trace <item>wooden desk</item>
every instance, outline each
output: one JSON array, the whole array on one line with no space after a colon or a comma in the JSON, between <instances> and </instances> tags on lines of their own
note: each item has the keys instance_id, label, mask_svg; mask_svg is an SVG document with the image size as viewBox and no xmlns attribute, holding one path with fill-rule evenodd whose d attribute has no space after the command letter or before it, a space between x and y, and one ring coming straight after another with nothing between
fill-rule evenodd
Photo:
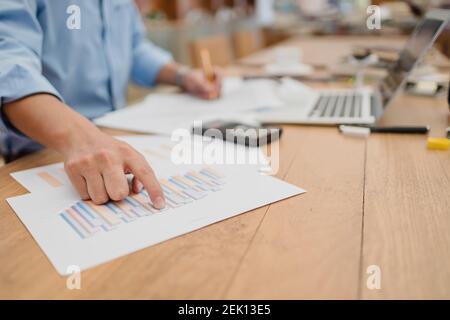
<instances>
[{"instance_id":1,"label":"wooden desk","mask_svg":"<svg viewBox=\"0 0 450 320\"><path fill-rule=\"evenodd\" d=\"M0 298L175 298L180 299L203 298L332 298L355 299L390 298L450 298L450 156L449 152L427 151L424 137L407 135L373 135L366 140L343 136L334 128L297 126L285 126L285 134L280 142L281 163L278 177L307 189L309 193L258 209L118 259L82 273L82 290L69 290L65 288L66 279L58 276L48 260L4 199L24 193L24 189L9 176L10 172L62 160L54 153L47 150L12 163L0 169ZM450 122L449 112L444 98L424 98L400 96L382 119L383 124L431 124L433 135L442 135ZM349 49L354 37L346 39L325 39L330 48L319 63L326 63L329 56ZM382 271L382 290L367 290L367 267L376 264ZM297 42L308 52L308 46L322 40L309 39ZM319 60L315 54L311 59Z\"/></svg>"}]
</instances>

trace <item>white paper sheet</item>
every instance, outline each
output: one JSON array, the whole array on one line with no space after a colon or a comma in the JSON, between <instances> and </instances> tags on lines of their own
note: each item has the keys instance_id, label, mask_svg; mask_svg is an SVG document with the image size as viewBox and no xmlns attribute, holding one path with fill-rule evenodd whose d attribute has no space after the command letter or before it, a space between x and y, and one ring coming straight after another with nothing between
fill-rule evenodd
<instances>
[{"instance_id":1,"label":"white paper sheet","mask_svg":"<svg viewBox=\"0 0 450 320\"><path fill-rule=\"evenodd\" d=\"M272 177L262 175L248 167L242 166L223 165L211 167L222 175L224 184L220 186L221 190L209 191L203 198L189 202L177 208L170 208L165 211L136 218L132 221L119 221L110 232L95 224L95 232L91 230L88 237L82 237L62 216L68 212L68 208L80 201L78 195L70 188L61 188L39 193L34 193L7 199L10 205L30 232L56 269L60 275L68 274L68 267L75 265L84 270L158 243L184 234L222 220L279 200L303 193L302 189ZM95 221L99 221L98 216Z\"/></svg>"},{"instance_id":2,"label":"white paper sheet","mask_svg":"<svg viewBox=\"0 0 450 320\"><path fill-rule=\"evenodd\" d=\"M201 100L186 94L151 94L141 103L121 110L109 113L104 116L94 120L97 125L112 128L147 133L156 133L170 135L177 129L185 129L190 131L195 121L205 121L221 119L234 120L250 123L255 123L252 113L261 110L280 107L284 104L276 94L277 86L276 82L271 80L261 80L241 81L234 79L225 81L222 97L217 100L209 101Z\"/></svg>"},{"instance_id":3,"label":"white paper sheet","mask_svg":"<svg viewBox=\"0 0 450 320\"><path fill-rule=\"evenodd\" d=\"M220 160L225 158L227 155L231 155L237 161L241 162L241 165L253 167L255 171L265 171L269 163L263 153L259 148L248 148L244 146L218 140L212 141L207 137L191 136L191 147L192 153L189 159L198 166L194 166L189 163L174 163L171 158L173 149L179 146L179 141L173 141L167 137L144 135L134 135L130 136L119 136L115 138L128 143L137 150L142 153L150 164L157 177L169 175L179 171L194 169L203 164L221 164ZM58 163L11 173L11 176L30 192L44 192L63 187L71 187L71 184L65 172L63 163ZM222 156L210 160L207 151L214 147L224 151Z\"/></svg>"}]
</instances>

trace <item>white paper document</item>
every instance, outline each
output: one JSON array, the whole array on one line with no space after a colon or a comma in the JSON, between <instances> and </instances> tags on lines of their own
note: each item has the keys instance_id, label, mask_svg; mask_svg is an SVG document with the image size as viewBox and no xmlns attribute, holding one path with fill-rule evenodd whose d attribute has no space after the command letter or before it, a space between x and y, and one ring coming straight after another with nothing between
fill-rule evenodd
<instances>
[{"instance_id":1,"label":"white paper document","mask_svg":"<svg viewBox=\"0 0 450 320\"><path fill-rule=\"evenodd\" d=\"M281 107L283 103L276 93L276 82L271 80L259 80L245 81L233 79L228 79L225 83L222 95L220 99L209 101L199 99L186 94L151 94L143 101L131 107L112 112L94 120L97 125L112 128L147 133L156 133L170 135L177 129L183 129L191 131L195 121L205 121L221 119L226 120L238 120L242 122L254 123L252 113L269 108Z\"/></svg>"},{"instance_id":2,"label":"white paper document","mask_svg":"<svg viewBox=\"0 0 450 320\"><path fill-rule=\"evenodd\" d=\"M111 202L102 206L97 206L88 201L81 201L77 193L71 188L62 187L42 192L38 192L6 199L60 274L65 276L74 265L84 270L133 252L265 205L303 193L304 190L270 176L262 175L248 166L230 165L193 165L189 170L183 170L159 177L166 197L167 207L161 211L154 209L145 191L132 195L120 202Z\"/></svg>"},{"instance_id":3,"label":"white paper document","mask_svg":"<svg viewBox=\"0 0 450 320\"><path fill-rule=\"evenodd\" d=\"M109 113L93 121L98 125L110 128L146 133L155 133L167 135L172 135L176 129L191 131L195 121L228 120L258 125L262 122L278 122L282 119L294 119L302 116L315 104L319 96L317 91L295 80L285 78L280 81L268 80L245 80L229 78L225 82L221 99L210 101L201 100L186 94L151 94L142 102L130 107Z\"/></svg>"}]
</instances>

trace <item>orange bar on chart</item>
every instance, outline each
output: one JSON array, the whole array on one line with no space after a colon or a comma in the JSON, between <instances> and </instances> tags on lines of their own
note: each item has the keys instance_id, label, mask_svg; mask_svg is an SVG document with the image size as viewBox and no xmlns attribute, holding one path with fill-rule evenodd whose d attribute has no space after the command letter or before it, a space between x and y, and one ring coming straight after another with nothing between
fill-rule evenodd
<instances>
[{"instance_id":1,"label":"orange bar on chart","mask_svg":"<svg viewBox=\"0 0 450 320\"><path fill-rule=\"evenodd\" d=\"M169 181L165 179L161 179L159 182L166 187L179 196L183 198L185 198L185 196L183 196L182 191L181 191L169 183Z\"/></svg>"},{"instance_id":2,"label":"orange bar on chart","mask_svg":"<svg viewBox=\"0 0 450 320\"><path fill-rule=\"evenodd\" d=\"M192 171L188 173L190 174L207 185L211 186L212 187L216 187L209 181L208 181L202 177L196 172L195 171Z\"/></svg>"},{"instance_id":3,"label":"orange bar on chart","mask_svg":"<svg viewBox=\"0 0 450 320\"><path fill-rule=\"evenodd\" d=\"M173 180L174 179L185 185L189 186L189 187L198 192L202 192L202 190L200 189L192 182L190 180L178 175L177 176L173 176Z\"/></svg>"},{"instance_id":4,"label":"orange bar on chart","mask_svg":"<svg viewBox=\"0 0 450 320\"><path fill-rule=\"evenodd\" d=\"M112 226L115 225L119 224L122 222L114 215L104 206L100 205L96 205L91 201L85 201L85 203L101 216L104 220Z\"/></svg>"},{"instance_id":5,"label":"orange bar on chart","mask_svg":"<svg viewBox=\"0 0 450 320\"><path fill-rule=\"evenodd\" d=\"M132 208L126 201L122 200L123 201L118 201L114 202L115 205L129 217L132 218L136 218L136 216L133 212L133 210Z\"/></svg>"},{"instance_id":6,"label":"orange bar on chart","mask_svg":"<svg viewBox=\"0 0 450 320\"><path fill-rule=\"evenodd\" d=\"M134 194L130 196L146 209L152 212L152 213L156 213L160 211L152 207L147 199L141 194Z\"/></svg>"},{"instance_id":7,"label":"orange bar on chart","mask_svg":"<svg viewBox=\"0 0 450 320\"><path fill-rule=\"evenodd\" d=\"M39 172L37 175L42 179L46 181L47 183L53 187L59 187L63 185L60 181L53 176L47 172L42 171L44 172Z\"/></svg>"},{"instance_id":8,"label":"orange bar on chart","mask_svg":"<svg viewBox=\"0 0 450 320\"><path fill-rule=\"evenodd\" d=\"M69 215L80 225L90 234L92 234L99 231L99 229L93 227L82 218L76 211L71 208L70 208L66 210Z\"/></svg>"}]
</instances>

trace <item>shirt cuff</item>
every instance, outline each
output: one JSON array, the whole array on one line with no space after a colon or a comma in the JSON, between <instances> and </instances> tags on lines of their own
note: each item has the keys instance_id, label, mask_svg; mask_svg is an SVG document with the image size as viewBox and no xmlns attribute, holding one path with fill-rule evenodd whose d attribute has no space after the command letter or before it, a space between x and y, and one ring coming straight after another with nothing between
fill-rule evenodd
<instances>
[{"instance_id":1,"label":"shirt cuff","mask_svg":"<svg viewBox=\"0 0 450 320\"><path fill-rule=\"evenodd\" d=\"M5 132L12 131L17 134L23 135L20 131L15 128L9 121L4 113L3 108L4 104L18 100L37 93L45 93L50 94L56 97L60 100L64 101L60 95L50 82L38 71L33 68L17 64L4 72L0 72L0 83L2 84L0 87L0 130Z\"/></svg>"},{"instance_id":2,"label":"shirt cuff","mask_svg":"<svg viewBox=\"0 0 450 320\"><path fill-rule=\"evenodd\" d=\"M132 76L132 80L137 84L141 86L150 87L155 85L157 77L162 67L169 63L173 61L173 57L170 53L149 43L145 42L135 49L133 65Z\"/></svg>"}]
</instances>

